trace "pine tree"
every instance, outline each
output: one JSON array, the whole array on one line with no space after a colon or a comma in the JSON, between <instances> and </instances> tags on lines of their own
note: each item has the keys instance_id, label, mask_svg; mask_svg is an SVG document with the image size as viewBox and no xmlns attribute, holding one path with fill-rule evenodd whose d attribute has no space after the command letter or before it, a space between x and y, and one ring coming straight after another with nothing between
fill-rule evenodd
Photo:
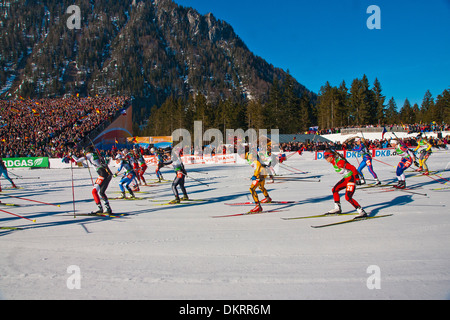
<instances>
[{"instance_id":1,"label":"pine tree","mask_svg":"<svg viewBox=\"0 0 450 320\"><path fill-rule=\"evenodd\" d=\"M433 122L432 117L433 117L432 113L434 109L434 100L430 91L428 89L424 96L421 106L420 111L421 118L419 119L424 123L430 123L432 120Z\"/></svg>"},{"instance_id":2,"label":"pine tree","mask_svg":"<svg viewBox=\"0 0 450 320\"><path fill-rule=\"evenodd\" d=\"M299 108L299 100L298 96L294 93L294 80L287 70L287 76L283 83L282 87L283 105L282 105L280 121L283 123L283 127L281 128L281 132L286 133L294 133L299 131L298 118L294 115L298 114Z\"/></svg>"},{"instance_id":3,"label":"pine tree","mask_svg":"<svg viewBox=\"0 0 450 320\"><path fill-rule=\"evenodd\" d=\"M412 105L412 110L414 117L414 123L417 123L421 121L420 118L421 114L420 113L420 108L418 104L416 103L414 103L413 107Z\"/></svg>"},{"instance_id":4,"label":"pine tree","mask_svg":"<svg viewBox=\"0 0 450 320\"><path fill-rule=\"evenodd\" d=\"M348 124L349 119L348 114L349 114L348 105L348 89L347 89L345 81L342 81L339 87L335 90L335 94L336 98L335 97L336 105L336 126L340 127L343 126L347 126Z\"/></svg>"},{"instance_id":5,"label":"pine tree","mask_svg":"<svg viewBox=\"0 0 450 320\"><path fill-rule=\"evenodd\" d=\"M435 106L434 110L435 110L433 115L434 119L435 122L440 124L441 122L450 123L449 115L450 111L450 89L445 89L442 94L438 95Z\"/></svg>"},{"instance_id":6,"label":"pine tree","mask_svg":"<svg viewBox=\"0 0 450 320\"><path fill-rule=\"evenodd\" d=\"M442 95L443 110L444 109L443 115L444 119L443 120L446 124L450 124L450 89L445 89Z\"/></svg>"},{"instance_id":7,"label":"pine tree","mask_svg":"<svg viewBox=\"0 0 450 320\"><path fill-rule=\"evenodd\" d=\"M317 114L318 120L318 126L321 128L331 128L334 120L333 114L334 110L332 102L332 93L333 89L328 80L325 85L320 88L317 107L318 115Z\"/></svg>"},{"instance_id":8,"label":"pine tree","mask_svg":"<svg viewBox=\"0 0 450 320\"><path fill-rule=\"evenodd\" d=\"M298 118L299 120L299 125L300 131L305 132L313 123L316 124L316 118L314 112L313 106L308 96L307 95L303 95L300 100L300 105Z\"/></svg>"},{"instance_id":9,"label":"pine tree","mask_svg":"<svg viewBox=\"0 0 450 320\"><path fill-rule=\"evenodd\" d=\"M267 116L267 124L268 128L277 128L281 130L282 125L280 115L280 111L283 106L283 99L279 80L276 78L274 78L272 87L270 89L269 94L269 98L266 104Z\"/></svg>"},{"instance_id":10,"label":"pine tree","mask_svg":"<svg viewBox=\"0 0 450 320\"><path fill-rule=\"evenodd\" d=\"M370 90L369 85L368 77L364 74L361 80L361 89L360 87L362 98L362 103L360 111L360 117L362 122L359 124L372 124L376 122L376 108L373 95L373 91Z\"/></svg>"},{"instance_id":11,"label":"pine tree","mask_svg":"<svg viewBox=\"0 0 450 320\"><path fill-rule=\"evenodd\" d=\"M364 103L364 94L363 96L364 89L362 85L361 81L355 78L352 82L350 89L349 104L349 119L350 125L358 125L362 124L363 120L362 111L362 107Z\"/></svg>"},{"instance_id":12,"label":"pine tree","mask_svg":"<svg viewBox=\"0 0 450 320\"><path fill-rule=\"evenodd\" d=\"M196 94L194 104L195 110L194 117L194 121L202 121L203 125L203 129L204 127L206 129L211 127L212 118L210 112L210 108L206 98L203 94L199 93Z\"/></svg>"},{"instance_id":13,"label":"pine tree","mask_svg":"<svg viewBox=\"0 0 450 320\"><path fill-rule=\"evenodd\" d=\"M260 101L250 101L247 103L246 114L247 124L247 128L249 128L260 129L265 128L265 123L264 106L262 105Z\"/></svg>"},{"instance_id":14,"label":"pine tree","mask_svg":"<svg viewBox=\"0 0 450 320\"><path fill-rule=\"evenodd\" d=\"M385 108L386 108L384 104L385 100L385 96L383 96L381 92L382 92L381 84L378 80L377 77L374 82L372 90L374 99L375 111L375 122L378 122L378 124L384 123L385 117Z\"/></svg>"},{"instance_id":15,"label":"pine tree","mask_svg":"<svg viewBox=\"0 0 450 320\"><path fill-rule=\"evenodd\" d=\"M415 123L415 115L412 108L410 103L408 99L406 98L402 107L400 111L400 120L401 120L403 124L410 124Z\"/></svg>"},{"instance_id":16,"label":"pine tree","mask_svg":"<svg viewBox=\"0 0 450 320\"><path fill-rule=\"evenodd\" d=\"M392 96L387 105L386 112L386 117L387 123L392 124L397 123L399 119L398 116L397 106L395 101L393 97Z\"/></svg>"}]
</instances>

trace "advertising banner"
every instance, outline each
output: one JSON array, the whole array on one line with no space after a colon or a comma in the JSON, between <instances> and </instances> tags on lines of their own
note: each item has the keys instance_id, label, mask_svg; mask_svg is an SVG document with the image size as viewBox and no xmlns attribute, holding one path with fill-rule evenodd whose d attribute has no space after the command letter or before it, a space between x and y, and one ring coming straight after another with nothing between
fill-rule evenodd
<instances>
[{"instance_id":1,"label":"advertising banner","mask_svg":"<svg viewBox=\"0 0 450 320\"><path fill-rule=\"evenodd\" d=\"M153 137L148 137L150 145L151 144L155 144L163 142L168 142L172 143L173 141L172 136L151 136Z\"/></svg>"},{"instance_id":2,"label":"advertising banner","mask_svg":"<svg viewBox=\"0 0 450 320\"><path fill-rule=\"evenodd\" d=\"M222 155L218 154L219 155L207 155L203 156L187 155L181 157L183 164L232 164L236 163L236 159L237 155L235 154L226 154ZM156 156L143 155L147 165L153 166L157 166L157 161Z\"/></svg>"},{"instance_id":3,"label":"advertising banner","mask_svg":"<svg viewBox=\"0 0 450 320\"><path fill-rule=\"evenodd\" d=\"M3 161L6 167L9 168L48 168L49 166L49 158L47 157L27 157L25 158L3 158Z\"/></svg>"},{"instance_id":4,"label":"advertising banner","mask_svg":"<svg viewBox=\"0 0 450 320\"><path fill-rule=\"evenodd\" d=\"M396 156L396 154L393 148L388 148L384 149L370 149L372 158ZM339 150L338 152L346 158L348 159L355 158L360 158L363 156L358 152L347 150ZM319 160L323 159L323 151L316 151L315 156L315 160Z\"/></svg>"}]
</instances>

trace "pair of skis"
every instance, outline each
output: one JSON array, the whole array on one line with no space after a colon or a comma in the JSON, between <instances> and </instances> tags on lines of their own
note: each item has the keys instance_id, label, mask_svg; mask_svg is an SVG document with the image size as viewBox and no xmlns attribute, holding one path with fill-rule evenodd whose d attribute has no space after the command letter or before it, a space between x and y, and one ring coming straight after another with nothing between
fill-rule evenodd
<instances>
[{"instance_id":1,"label":"pair of skis","mask_svg":"<svg viewBox=\"0 0 450 320\"><path fill-rule=\"evenodd\" d=\"M194 199L180 200L180 202L173 202L169 200L160 200L150 199L149 201L154 203L154 205L161 205L159 206L168 205L184 205L195 204L195 203L208 201L209 200L201 199Z\"/></svg>"},{"instance_id":2,"label":"pair of skis","mask_svg":"<svg viewBox=\"0 0 450 320\"><path fill-rule=\"evenodd\" d=\"M298 204L303 202L301 201L273 201L266 203L262 203L262 205L275 205L292 204ZM242 202L240 203L225 203L225 205L237 206L254 205L256 204L253 202Z\"/></svg>"},{"instance_id":3,"label":"pair of skis","mask_svg":"<svg viewBox=\"0 0 450 320\"><path fill-rule=\"evenodd\" d=\"M310 227L314 228L320 228L339 225L346 224L354 222L362 221L379 218L392 216L394 214L386 214L384 215L368 216L360 217L358 216L351 219L346 220L337 222L319 225L314 225ZM281 218L284 220L307 219L310 218L317 218L335 216L345 216L356 215L357 213L334 214L326 213L325 214L309 216L300 217L288 218Z\"/></svg>"},{"instance_id":4,"label":"pair of skis","mask_svg":"<svg viewBox=\"0 0 450 320\"><path fill-rule=\"evenodd\" d=\"M396 190L405 192L418 195L427 196L427 194L425 193L415 192L413 188L405 188L401 189L399 188L395 188L395 185L391 184L383 184L381 185L372 184L357 188L360 189L370 189L374 188L374 192L389 192L396 191ZM373 193L371 192L370 192L368 193Z\"/></svg>"},{"instance_id":5,"label":"pair of skis","mask_svg":"<svg viewBox=\"0 0 450 320\"><path fill-rule=\"evenodd\" d=\"M219 218L232 217L250 215L254 215L268 213L280 212L284 210L271 209L273 210L265 210L257 212L252 212L250 211L242 213L232 214L227 215L211 216L214 218Z\"/></svg>"},{"instance_id":6,"label":"pair of skis","mask_svg":"<svg viewBox=\"0 0 450 320\"><path fill-rule=\"evenodd\" d=\"M4 202L0 203L1 206L14 206L18 207L21 205L10 203L2 203Z\"/></svg>"},{"instance_id":7,"label":"pair of skis","mask_svg":"<svg viewBox=\"0 0 450 320\"><path fill-rule=\"evenodd\" d=\"M180 202L172 202L171 200L147 199L150 203L151 201L153 205L158 206L179 206L195 204L201 202L206 202L209 200L205 199L194 199L180 200ZM142 204L142 201L140 204L136 204L136 206L149 206L146 204Z\"/></svg>"},{"instance_id":8,"label":"pair of skis","mask_svg":"<svg viewBox=\"0 0 450 320\"><path fill-rule=\"evenodd\" d=\"M392 186L391 184L376 184L372 183L374 184L368 184L361 186L357 186L357 189L363 189L376 188L380 188Z\"/></svg>"},{"instance_id":9,"label":"pair of skis","mask_svg":"<svg viewBox=\"0 0 450 320\"><path fill-rule=\"evenodd\" d=\"M97 213L79 213L74 215L72 214L68 214L65 216L70 216L75 218L79 216L84 217L91 217L108 218L119 218L129 215L125 213L119 214L115 214L101 213L95 214Z\"/></svg>"},{"instance_id":10,"label":"pair of skis","mask_svg":"<svg viewBox=\"0 0 450 320\"><path fill-rule=\"evenodd\" d=\"M392 216L392 214L386 214L384 215L370 216L360 217L358 216L351 219L346 220L327 224L310 226L313 228L320 228L338 225L367 220L385 217ZM337 214L327 213L317 215L294 217L282 218L280 219L287 220L297 220L304 219L317 218L337 216L345 216L358 215L354 212L352 213L341 213ZM273 209L275 210L265 210L258 212L249 212L234 214L217 216L213 216L213 218L230 217L268 213L279 212L284 210ZM299 203L299 201L273 201L266 204L286 204ZM228 205L253 205L253 202L244 202L242 203L228 203Z\"/></svg>"},{"instance_id":11,"label":"pair of skis","mask_svg":"<svg viewBox=\"0 0 450 320\"><path fill-rule=\"evenodd\" d=\"M383 215L372 216L360 217L354 217L354 218L342 221L331 223L319 225L312 225L311 228L321 228L339 225L355 222L373 219L392 216L394 214L387 214ZM338 214L330 214L326 213L324 214L309 216L298 217L288 218L281 218L284 220L292 220L301 219L318 218L336 216L345 216L356 215L356 213ZM257 212L255 213L251 212L235 214L219 216L213 216L213 218L228 217L240 216L247 215L252 215L266 213L270 213L284 211L282 210L264 210L266 211Z\"/></svg>"},{"instance_id":12,"label":"pair of skis","mask_svg":"<svg viewBox=\"0 0 450 320\"><path fill-rule=\"evenodd\" d=\"M391 185L390 186L383 188L381 188L380 190L376 190L379 192L385 192L400 191L412 194L424 196L428 196L426 195L428 194L415 191L412 191L416 189L417 188L396 188L395 186ZM371 193L370 191L369 193Z\"/></svg>"},{"instance_id":13,"label":"pair of skis","mask_svg":"<svg viewBox=\"0 0 450 320\"><path fill-rule=\"evenodd\" d=\"M140 197L117 197L113 198L109 198L109 200L144 200L144 198Z\"/></svg>"},{"instance_id":14,"label":"pair of skis","mask_svg":"<svg viewBox=\"0 0 450 320\"><path fill-rule=\"evenodd\" d=\"M22 228L14 227L10 227L0 226L0 230L22 230Z\"/></svg>"},{"instance_id":15,"label":"pair of skis","mask_svg":"<svg viewBox=\"0 0 450 320\"><path fill-rule=\"evenodd\" d=\"M270 209L272 210L264 210L257 212L252 212L250 211L242 213L233 214L225 215L213 216L213 218L217 218L232 217L238 216L251 215L267 213L269 213L280 212L284 210ZM268 203L263 203L263 205L278 205L291 204L300 203L300 201L272 201ZM254 202L242 202L240 203L225 203L225 205L238 206L256 205L255 204Z\"/></svg>"}]
</instances>

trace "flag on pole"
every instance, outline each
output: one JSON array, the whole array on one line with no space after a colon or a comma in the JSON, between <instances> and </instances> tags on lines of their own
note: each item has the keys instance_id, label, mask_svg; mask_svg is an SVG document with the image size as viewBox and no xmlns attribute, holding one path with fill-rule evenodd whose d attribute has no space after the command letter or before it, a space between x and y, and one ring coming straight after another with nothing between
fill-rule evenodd
<instances>
[{"instance_id":1,"label":"flag on pole","mask_svg":"<svg viewBox=\"0 0 450 320\"><path fill-rule=\"evenodd\" d=\"M387 130L384 126L383 128L382 135L381 139L384 139L384 136L387 131Z\"/></svg>"}]
</instances>

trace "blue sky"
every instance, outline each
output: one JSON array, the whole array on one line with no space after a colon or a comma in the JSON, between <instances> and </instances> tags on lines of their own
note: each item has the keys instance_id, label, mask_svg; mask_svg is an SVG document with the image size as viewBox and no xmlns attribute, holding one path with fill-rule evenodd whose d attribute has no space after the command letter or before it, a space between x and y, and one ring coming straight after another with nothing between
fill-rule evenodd
<instances>
[{"instance_id":1,"label":"blue sky","mask_svg":"<svg viewBox=\"0 0 450 320\"><path fill-rule=\"evenodd\" d=\"M429 89L435 99L445 89L450 88L450 0L411 1L385 0L318 0L314 1L294 0L173 0L178 4L196 9L202 14L211 12L216 18L228 22L252 52L275 66L289 71L294 78L311 90L317 93L328 80L332 86L338 86L344 79L349 89L353 79L367 75L371 86L376 77L380 82L387 101L394 96L399 110L407 97L411 104L421 104L425 92ZM366 11L371 4L380 7L381 29L368 29L366 23L371 14Z\"/></svg>"}]
</instances>

